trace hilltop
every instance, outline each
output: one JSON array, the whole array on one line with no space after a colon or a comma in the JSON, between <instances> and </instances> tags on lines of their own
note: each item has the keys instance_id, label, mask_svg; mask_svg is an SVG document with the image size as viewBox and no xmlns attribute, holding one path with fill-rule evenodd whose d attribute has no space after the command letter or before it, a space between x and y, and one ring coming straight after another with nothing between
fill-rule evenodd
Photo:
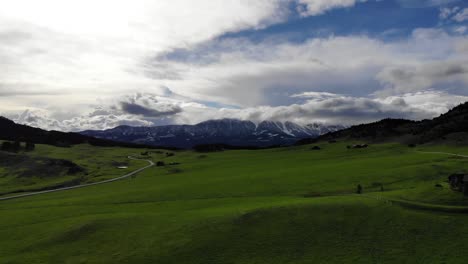
<instances>
[{"instance_id":1,"label":"hilltop","mask_svg":"<svg viewBox=\"0 0 468 264\"><path fill-rule=\"evenodd\" d=\"M468 102L456 107L444 114L431 120L414 121L399 119L386 119L376 122L368 124L364 124L350 127L350 128L326 134L316 140L363 140L373 142L399 142L407 144L442 143L447 143L468 144ZM304 140L297 143L310 143L310 140Z\"/></svg>"},{"instance_id":2,"label":"hilltop","mask_svg":"<svg viewBox=\"0 0 468 264\"><path fill-rule=\"evenodd\" d=\"M54 131L49 131L38 128L31 127L26 125L18 124L11 120L4 117L0 116L0 139L3 140L29 142L39 144L44 144L62 147L67 147L72 145L85 144L85 143L97 146L116 147L114 146L137 148L155 148L150 146L146 146L141 144L135 144L95 138L91 136L82 135L78 133Z\"/></svg>"}]
</instances>

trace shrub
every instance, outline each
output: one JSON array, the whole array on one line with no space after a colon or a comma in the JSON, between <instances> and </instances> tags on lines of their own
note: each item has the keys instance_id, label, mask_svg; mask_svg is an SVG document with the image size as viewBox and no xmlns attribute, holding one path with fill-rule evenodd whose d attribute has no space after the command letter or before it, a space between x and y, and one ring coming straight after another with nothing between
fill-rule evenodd
<instances>
[{"instance_id":1,"label":"shrub","mask_svg":"<svg viewBox=\"0 0 468 264\"><path fill-rule=\"evenodd\" d=\"M356 193L358 194L362 194L362 190L363 190L362 186L359 184L358 183Z\"/></svg>"},{"instance_id":2,"label":"shrub","mask_svg":"<svg viewBox=\"0 0 468 264\"><path fill-rule=\"evenodd\" d=\"M15 141L12 145L12 150L10 151L18 152L21 148L21 143L19 141Z\"/></svg>"},{"instance_id":3,"label":"shrub","mask_svg":"<svg viewBox=\"0 0 468 264\"><path fill-rule=\"evenodd\" d=\"M8 141L4 142L3 142L1 146L1 150L6 151L11 151L12 147L12 143L10 142L6 142Z\"/></svg>"},{"instance_id":4,"label":"shrub","mask_svg":"<svg viewBox=\"0 0 468 264\"><path fill-rule=\"evenodd\" d=\"M30 142L26 142L25 146L25 150L28 151L33 151L35 148L35 144Z\"/></svg>"}]
</instances>

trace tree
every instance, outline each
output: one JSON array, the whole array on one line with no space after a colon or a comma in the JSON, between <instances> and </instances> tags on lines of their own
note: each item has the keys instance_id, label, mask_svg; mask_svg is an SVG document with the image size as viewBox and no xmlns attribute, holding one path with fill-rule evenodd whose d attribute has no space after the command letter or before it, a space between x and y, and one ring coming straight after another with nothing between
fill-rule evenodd
<instances>
[{"instance_id":1,"label":"tree","mask_svg":"<svg viewBox=\"0 0 468 264\"><path fill-rule=\"evenodd\" d=\"M19 141L15 141L12 145L11 151L16 152L18 152L21 148L21 143Z\"/></svg>"},{"instance_id":2,"label":"tree","mask_svg":"<svg viewBox=\"0 0 468 264\"><path fill-rule=\"evenodd\" d=\"M26 142L25 146L25 150L28 151L33 151L35 148L35 144L30 142Z\"/></svg>"},{"instance_id":3,"label":"tree","mask_svg":"<svg viewBox=\"0 0 468 264\"><path fill-rule=\"evenodd\" d=\"M6 151L11 151L12 147L12 143L10 142L4 141L6 142L3 142L1 146L1 150Z\"/></svg>"},{"instance_id":4,"label":"tree","mask_svg":"<svg viewBox=\"0 0 468 264\"><path fill-rule=\"evenodd\" d=\"M362 194L362 189L363 189L361 185L359 183L357 186L357 194Z\"/></svg>"}]
</instances>

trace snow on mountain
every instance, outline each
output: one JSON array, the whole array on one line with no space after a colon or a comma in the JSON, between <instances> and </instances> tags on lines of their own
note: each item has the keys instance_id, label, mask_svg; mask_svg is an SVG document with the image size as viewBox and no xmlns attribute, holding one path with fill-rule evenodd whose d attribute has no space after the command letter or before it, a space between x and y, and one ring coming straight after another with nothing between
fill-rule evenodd
<instances>
[{"instance_id":1,"label":"snow on mountain","mask_svg":"<svg viewBox=\"0 0 468 264\"><path fill-rule=\"evenodd\" d=\"M287 145L295 143L298 139L316 137L326 133L335 131L345 128L341 126L329 126L316 123L304 126L291 122L264 121L257 124L250 121L245 121L234 119L223 119L219 120L210 120L194 125L173 125L150 127L141 127L121 126L111 129L99 131L97 130L90 130L81 132L82 134L112 140L153 145L167 146L183 148L189 148L199 144L203 144L220 143L239 146L256 146Z\"/></svg>"}]
</instances>

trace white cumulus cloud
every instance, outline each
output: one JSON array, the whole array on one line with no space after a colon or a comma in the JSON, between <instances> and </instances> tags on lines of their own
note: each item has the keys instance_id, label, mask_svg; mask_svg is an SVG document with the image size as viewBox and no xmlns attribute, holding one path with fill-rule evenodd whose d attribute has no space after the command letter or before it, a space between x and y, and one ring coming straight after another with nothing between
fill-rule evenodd
<instances>
[{"instance_id":1,"label":"white cumulus cloud","mask_svg":"<svg viewBox=\"0 0 468 264\"><path fill-rule=\"evenodd\" d=\"M287 20L291 14L291 5L298 7L299 15L306 16L322 15L333 9L353 7L365 0L202 0L198 1L180 0L127 0L73 1L51 0L36 1L22 0L0 0L0 112L20 122L50 129L70 130L101 129L124 124L148 126L172 123L194 123L208 119L227 117L256 120L267 119L290 120L304 123L317 121L330 122L363 122L388 116L418 119L432 116L451 106L447 101L464 100L468 93L468 41L461 23L452 33L439 29L415 29L409 37L388 41L363 34L306 38L299 42L291 42L283 35L255 41L240 37L217 38L223 35L244 30L258 30ZM465 9L441 9L441 18L456 21L465 21ZM444 100L439 102L439 97L429 97L425 92L442 93ZM434 105L424 104L413 98L424 98L438 103ZM424 1L433 5L442 1Z\"/></svg>"},{"instance_id":2,"label":"white cumulus cloud","mask_svg":"<svg viewBox=\"0 0 468 264\"><path fill-rule=\"evenodd\" d=\"M354 6L357 2L365 2L368 0L297 0L304 6L299 6L298 10L302 16L318 15L323 13L329 10L337 8L350 7Z\"/></svg>"}]
</instances>

